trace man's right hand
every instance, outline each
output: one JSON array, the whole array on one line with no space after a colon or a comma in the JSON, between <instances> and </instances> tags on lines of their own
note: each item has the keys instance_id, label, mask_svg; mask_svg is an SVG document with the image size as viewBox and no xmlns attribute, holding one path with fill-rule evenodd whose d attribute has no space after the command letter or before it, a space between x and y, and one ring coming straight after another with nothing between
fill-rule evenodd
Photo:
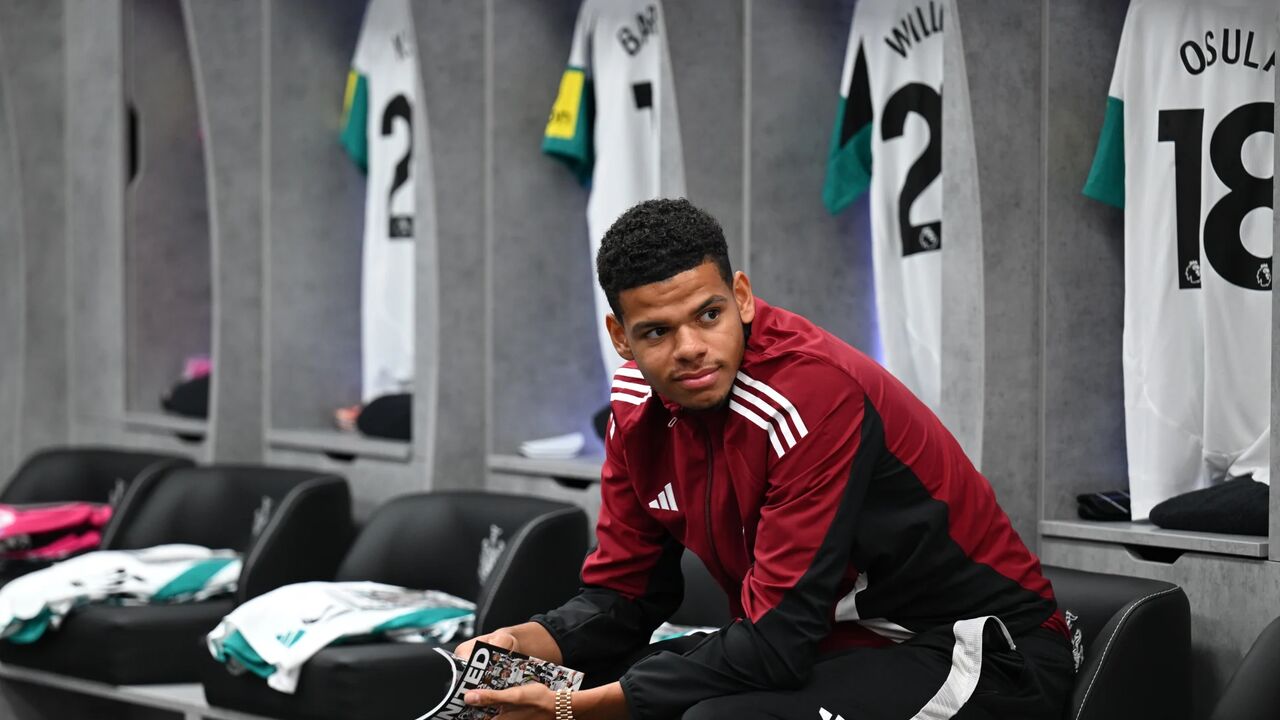
<instances>
[{"instance_id":1,"label":"man's right hand","mask_svg":"<svg viewBox=\"0 0 1280 720\"><path fill-rule=\"evenodd\" d=\"M518 640L507 628L501 628L490 633L476 637L459 644L453 651L454 655L464 660L468 660L477 642L482 642L516 652L520 652Z\"/></svg>"},{"instance_id":2,"label":"man's right hand","mask_svg":"<svg viewBox=\"0 0 1280 720\"><path fill-rule=\"evenodd\" d=\"M509 650L562 665L562 655L556 642L542 625L532 622L528 622L518 625L501 628L459 644L454 651L454 655L468 661L477 641L482 641Z\"/></svg>"}]
</instances>

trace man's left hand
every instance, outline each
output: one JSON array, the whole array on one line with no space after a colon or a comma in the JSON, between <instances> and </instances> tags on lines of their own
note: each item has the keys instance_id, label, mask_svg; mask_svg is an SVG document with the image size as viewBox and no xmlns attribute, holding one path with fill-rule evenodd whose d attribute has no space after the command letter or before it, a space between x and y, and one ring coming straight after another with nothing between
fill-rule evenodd
<instances>
[{"instance_id":1,"label":"man's left hand","mask_svg":"<svg viewBox=\"0 0 1280 720\"><path fill-rule=\"evenodd\" d=\"M473 690L466 693L464 700L468 705L483 707L499 707L500 711L497 717L507 720L555 720L555 695L546 685L532 683L499 691L491 690Z\"/></svg>"}]
</instances>

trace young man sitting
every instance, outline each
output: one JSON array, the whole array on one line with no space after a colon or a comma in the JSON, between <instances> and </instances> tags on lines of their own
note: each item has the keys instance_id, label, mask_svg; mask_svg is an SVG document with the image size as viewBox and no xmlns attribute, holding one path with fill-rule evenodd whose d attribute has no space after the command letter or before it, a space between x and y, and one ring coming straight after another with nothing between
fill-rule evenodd
<instances>
[{"instance_id":1,"label":"young man sitting","mask_svg":"<svg viewBox=\"0 0 1280 720\"><path fill-rule=\"evenodd\" d=\"M804 318L755 298L747 276L731 270L722 230L714 219L685 200L654 200L629 209L606 234L597 258L598 277L613 310L606 322L618 353L629 362L614 375L596 548L584 563L582 593L559 608L481 639L583 670L600 686L558 696L542 685L467 694L470 704L502 707L503 720L640 718L860 720L959 719L1060 720L1074 672L1065 623L1037 559L1017 536L988 483L935 415L880 365ZM728 595L735 620L718 632L647 646L650 635L682 601L681 554L686 548L699 556ZM620 680L603 674L622 666Z\"/></svg>"}]
</instances>

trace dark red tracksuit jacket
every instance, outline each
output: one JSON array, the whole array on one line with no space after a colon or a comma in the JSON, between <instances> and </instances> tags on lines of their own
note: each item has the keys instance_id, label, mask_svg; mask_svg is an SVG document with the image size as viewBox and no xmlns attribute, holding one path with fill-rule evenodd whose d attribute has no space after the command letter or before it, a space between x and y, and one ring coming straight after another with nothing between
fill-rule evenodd
<instances>
[{"instance_id":1,"label":"dark red tracksuit jacket","mask_svg":"<svg viewBox=\"0 0 1280 720\"><path fill-rule=\"evenodd\" d=\"M742 365L726 407L715 411L689 412L654 394L632 362L614 375L596 548L583 565L583 592L561 608L536 618L552 634L569 666L589 667L636 651L679 604L683 590L679 562L682 547L697 553L729 595L735 621L684 655L660 653L636 664L620 681L635 718L671 717L704 699L748 691L800 687L820 653L855 646L880 646L957 620L996 615L1015 636L1043 625L1067 634L1049 583L995 499L993 490L934 414L881 366L802 317L758 300Z\"/></svg>"}]
</instances>

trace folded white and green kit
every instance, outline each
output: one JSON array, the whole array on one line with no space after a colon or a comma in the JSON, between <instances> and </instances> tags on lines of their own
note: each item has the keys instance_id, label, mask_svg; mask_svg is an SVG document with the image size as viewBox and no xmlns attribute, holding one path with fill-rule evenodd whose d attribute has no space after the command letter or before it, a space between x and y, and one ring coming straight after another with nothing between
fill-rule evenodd
<instances>
[{"instance_id":1,"label":"folded white and green kit","mask_svg":"<svg viewBox=\"0 0 1280 720\"><path fill-rule=\"evenodd\" d=\"M211 655L234 671L247 671L265 679L271 688L290 694L295 691L304 663L328 645L373 638L397 641L442 643L474 632L475 604L443 592L420 590L373 582L308 582L284 586L248 601L233 611L206 637Z\"/></svg>"},{"instance_id":2,"label":"folded white and green kit","mask_svg":"<svg viewBox=\"0 0 1280 720\"><path fill-rule=\"evenodd\" d=\"M129 605L192 602L234 592L241 570L241 560L233 550L213 550L195 545L169 544L144 549L91 552L19 577L0 587L0 637L15 643L33 643L50 630L56 630L72 609L91 603L107 603Z\"/></svg>"}]
</instances>

